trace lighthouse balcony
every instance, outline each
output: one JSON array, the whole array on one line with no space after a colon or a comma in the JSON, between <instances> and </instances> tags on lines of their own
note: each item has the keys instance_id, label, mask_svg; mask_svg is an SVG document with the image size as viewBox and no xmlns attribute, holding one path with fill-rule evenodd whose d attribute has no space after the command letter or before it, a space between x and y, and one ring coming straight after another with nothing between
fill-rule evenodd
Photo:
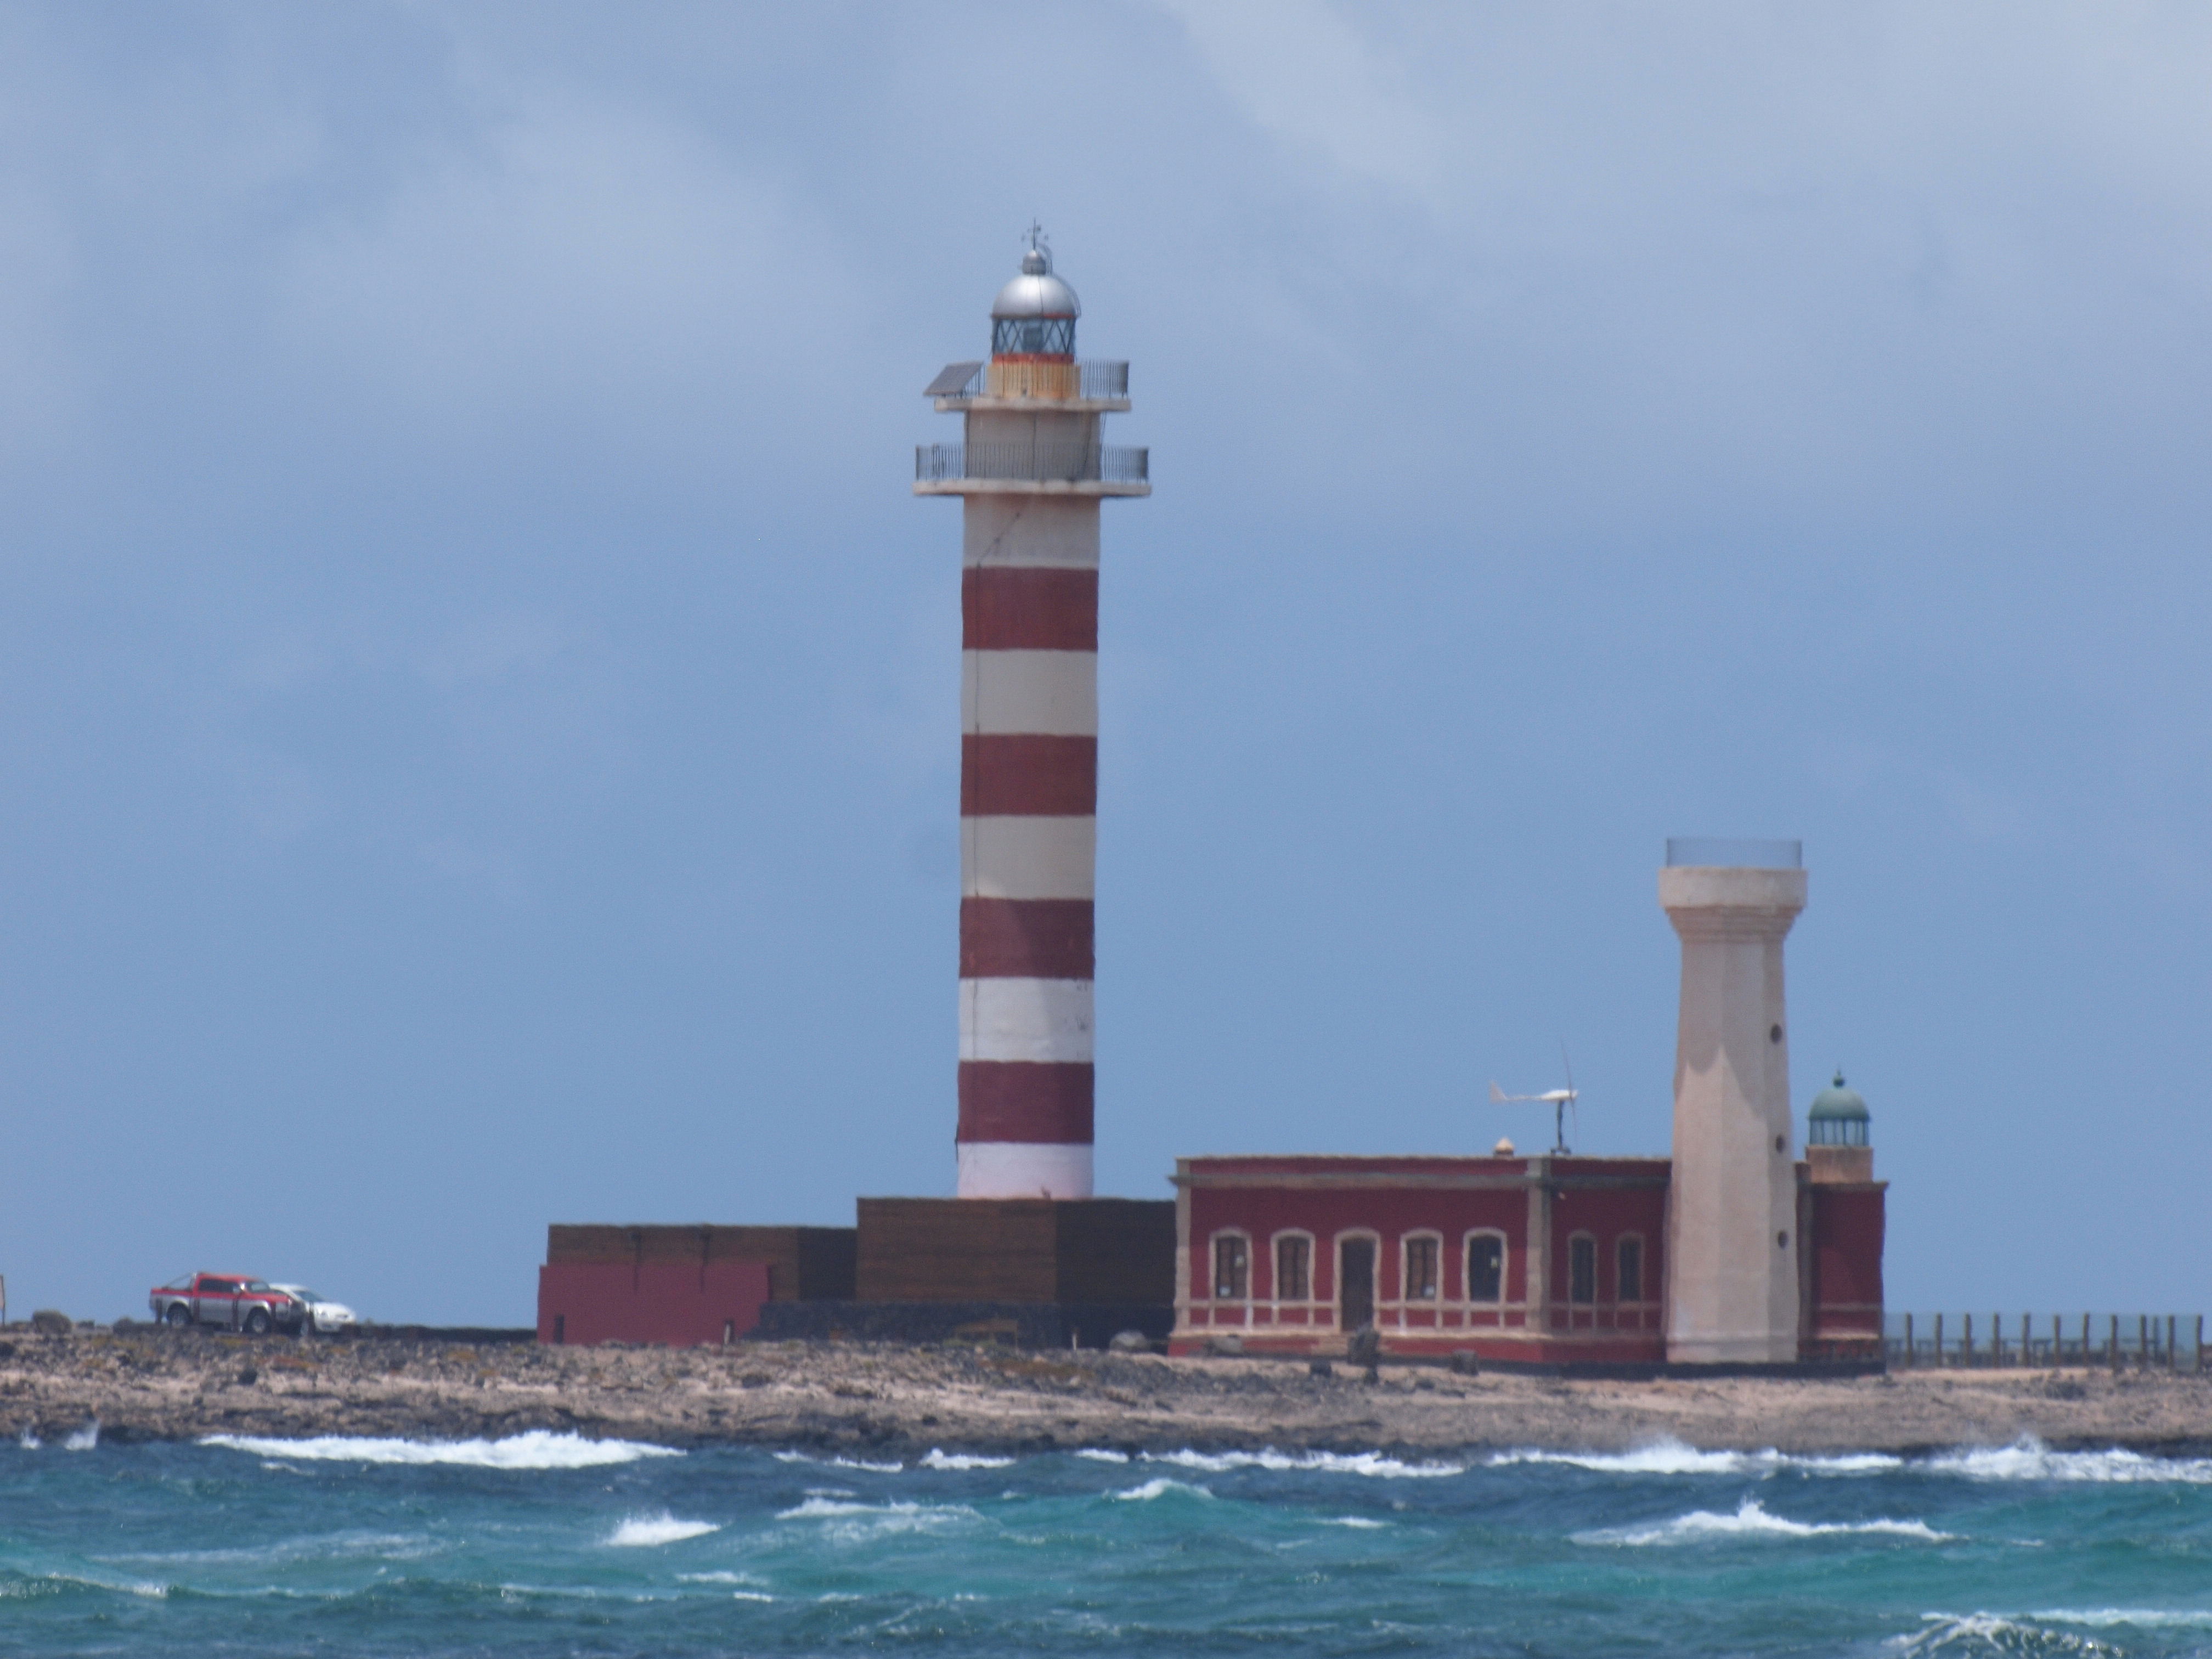
<instances>
[{"instance_id":1,"label":"lighthouse balcony","mask_svg":"<svg viewBox=\"0 0 2212 1659\"><path fill-rule=\"evenodd\" d=\"M1149 495L1148 449L1079 443L1002 442L917 446L915 494L1050 493L1104 496Z\"/></svg>"},{"instance_id":2,"label":"lighthouse balcony","mask_svg":"<svg viewBox=\"0 0 2212 1659\"><path fill-rule=\"evenodd\" d=\"M1127 362L996 359L948 365L926 390L939 412L1048 410L1104 413L1129 410Z\"/></svg>"}]
</instances>

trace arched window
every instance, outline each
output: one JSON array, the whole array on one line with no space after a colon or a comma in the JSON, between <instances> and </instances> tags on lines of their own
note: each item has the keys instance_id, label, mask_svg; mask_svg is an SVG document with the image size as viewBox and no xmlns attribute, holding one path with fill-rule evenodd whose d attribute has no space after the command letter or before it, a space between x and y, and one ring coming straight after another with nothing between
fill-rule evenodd
<instances>
[{"instance_id":1,"label":"arched window","mask_svg":"<svg viewBox=\"0 0 2212 1659\"><path fill-rule=\"evenodd\" d=\"M1304 1302L1311 1299L1312 1240L1309 1235L1302 1234L1279 1234L1274 1241L1274 1299L1279 1302Z\"/></svg>"},{"instance_id":2,"label":"arched window","mask_svg":"<svg viewBox=\"0 0 2212 1659\"><path fill-rule=\"evenodd\" d=\"M1370 1232L1339 1235L1336 1276L1340 1329L1352 1332L1375 1322L1377 1240Z\"/></svg>"},{"instance_id":3,"label":"arched window","mask_svg":"<svg viewBox=\"0 0 2212 1659\"><path fill-rule=\"evenodd\" d=\"M1402 1297L1407 1301L1433 1300L1438 1299L1441 1273L1441 1240L1434 1235L1413 1235L1404 1240Z\"/></svg>"},{"instance_id":4,"label":"arched window","mask_svg":"<svg viewBox=\"0 0 2212 1659\"><path fill-rule=\"evenodd\" d=\"M1577 1304L1594 1304L1596 1299L1596 1246L1595 1237L1586 1233L1577 1233L1569 1239L1569 1301Z\"/></svg>"},{"instance_id":5,"label":"arched window","mask_svg":"<svg viewBox=\"0 0 2212 1659\"><path fill-rule=\"evenodd\" d=\"M1249 1243L1243 1234L1224 1232L1216 1235L1213 1244L1213 1296L1216 1300L1243 1301L1248 1298L1249 1285Z\"/></svg>"},{"instance_id":6,"label":"arched window","mask_svg":"<svg viewBox=\"0 0 2212 1659\"><path fill-rule=\"evenodd\" d=\"M1505 1284L1506 1248L1504 1235L1492 1231L1472 1233L1467 1241L1466 1299L1471 1303L1502 1303Z\"/></svg>"},{"instance_id":7,"label":"arched window","mask_svg":"<svg viewBox=\"0 0 2212 1659\"><path fill-rule=\"evenodd\" d=\"M1639 1303L1644 1300L1644 1241L1640 1235L1622 1235L1616 1242L1616 1302L1623 1304Z\"/></svg>"}]
</instances>

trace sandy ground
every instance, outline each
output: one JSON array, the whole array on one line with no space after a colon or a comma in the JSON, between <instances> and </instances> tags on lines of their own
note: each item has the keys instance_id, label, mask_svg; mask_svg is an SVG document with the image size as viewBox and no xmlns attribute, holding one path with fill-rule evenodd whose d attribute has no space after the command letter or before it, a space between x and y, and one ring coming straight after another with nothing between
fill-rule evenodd
<instances>
[{"instance_id":1,"label":"sandy ground","mask_svg":"<svg viewBox=\"0 0 2212 1659\"><path fill-rule=\"evenodd\" d=\"M1917 1371L1850 1381L1574 1382L1386 1366L1374 1385L1347 1366L1316 1377L1302 1363L854 1345L746 1344L726 1350L466 1346L432 1341L261 1339L143 1332L0 1340L0 1428L54 1440L94 1419L107 1439L184 1438L216 1432L282 1437L331 1434L456 1438L549 1429L683 1445L717 1441L824 1449L1249 1448L1438 1450L1477 1446L1617 1450L1670 1437L1701 1448L1909 1451L2039 1437L2053 1446L2201 1451L2212 1447L2212 1377L2111 1371Z\"/></svg>"}]
</instances>

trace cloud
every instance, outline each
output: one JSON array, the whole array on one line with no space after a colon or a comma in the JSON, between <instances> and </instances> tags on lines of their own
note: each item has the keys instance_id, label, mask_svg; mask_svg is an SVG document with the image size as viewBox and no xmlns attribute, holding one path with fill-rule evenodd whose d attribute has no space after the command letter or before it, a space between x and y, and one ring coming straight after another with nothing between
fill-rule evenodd
<instances>
[{"instance_id":1,"label":"cloud","mask_svg":"<svg viewBox=\"0 0 2212 1659\"><path fill-rule=\"evenodd\" d=\"M605 439L644 425L664 441L683 412L699 417L733 394L757 399L805 385L809 366L836 359L843 321L862 307L836 257L779 192L689 131L638 109L569 87L538 83L477 94L481 125L370 204L335 206L303 228L283 258L277 324L299 358L382 392L436 439L480 436L504 423L579 421Z\"/></svg>"}]
</instances>

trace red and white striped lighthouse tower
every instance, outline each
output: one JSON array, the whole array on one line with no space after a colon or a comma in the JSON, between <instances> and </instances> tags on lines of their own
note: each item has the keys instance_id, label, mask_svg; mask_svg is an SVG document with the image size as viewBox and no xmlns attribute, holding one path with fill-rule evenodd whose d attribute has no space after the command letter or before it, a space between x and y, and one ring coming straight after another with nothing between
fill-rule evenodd
<instances>
[{"instance_id":1,"label":"red and white striped lighthouse tower","mask_svg":"<svg viewBox=\"0 0 2212 1659\"><path fill-rule=\"evenodd\" d=\"M1103 497L1149 495L1146 451L1102 447L1103 416L1127 410L1127 363L1078 362L1073 346L1079 304L1034 228L1019 270L994 303L991 359L950 365L927 390L939 410L963 415L965 443L920 447L915 493L963 497L958 1194L962 1198L1091 1197L1094 1126L1093 1007L1099 507Z\"/></svg>"}]
</instances>

